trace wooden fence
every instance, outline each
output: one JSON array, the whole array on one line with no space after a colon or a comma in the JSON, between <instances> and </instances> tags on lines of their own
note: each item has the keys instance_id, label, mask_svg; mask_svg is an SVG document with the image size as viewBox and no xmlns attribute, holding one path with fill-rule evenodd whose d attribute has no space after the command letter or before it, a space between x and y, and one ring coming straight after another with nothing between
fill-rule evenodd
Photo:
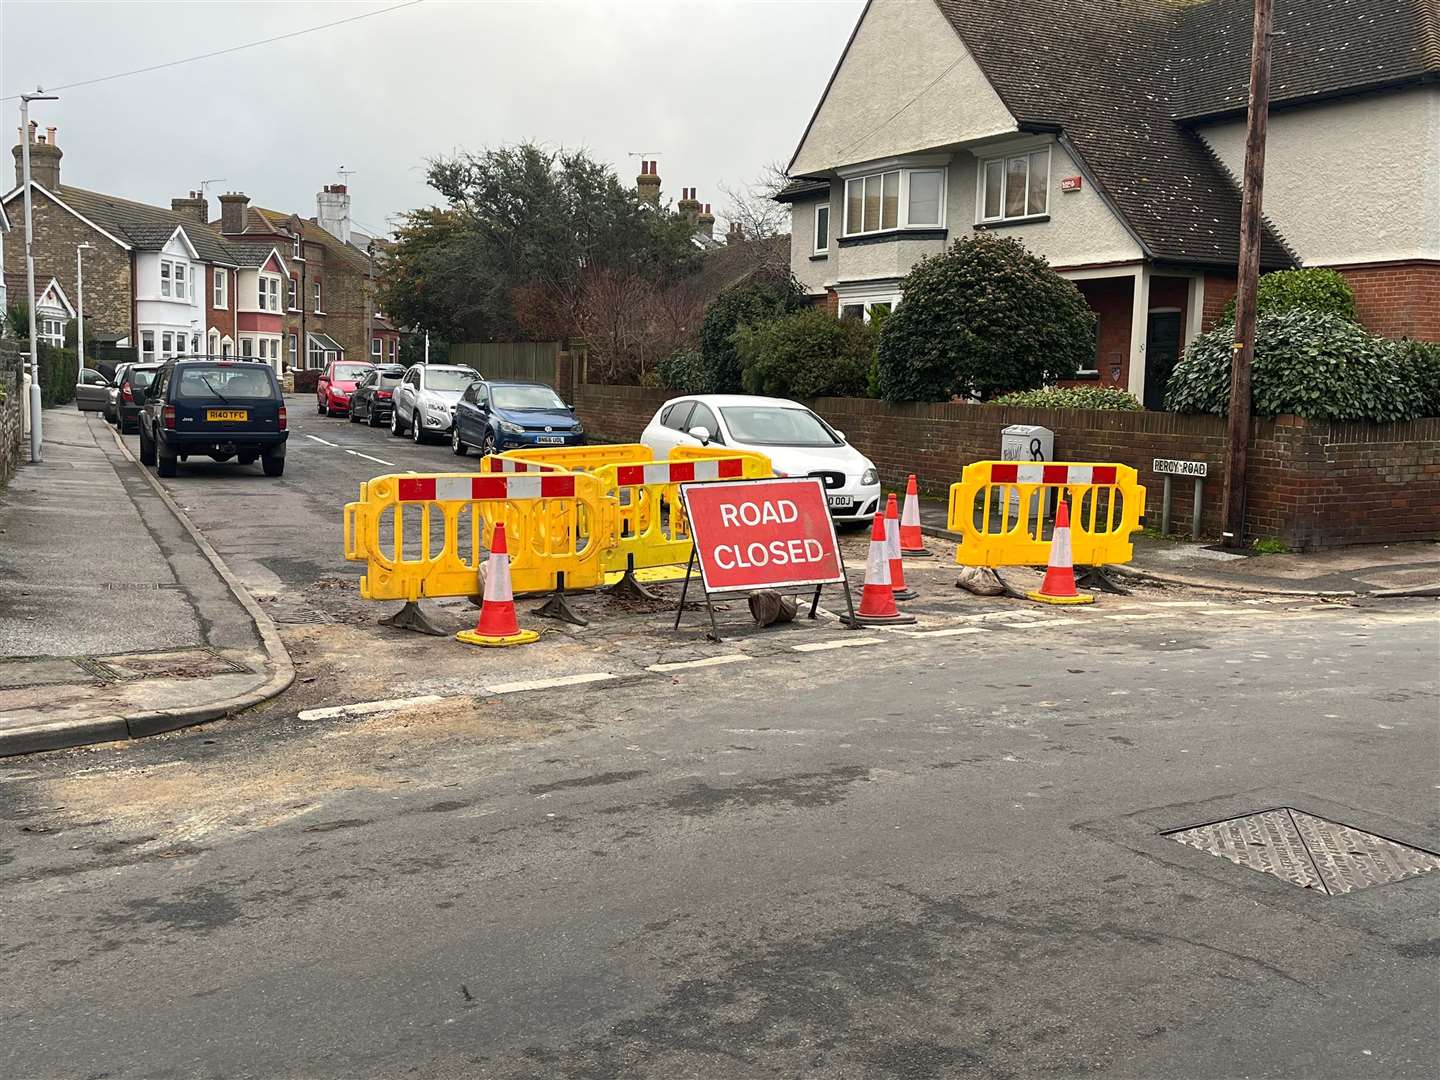
<instances>
[{"instance_id":1,"label":"wooden fence","mask_svg":"<svg viewBox=\"0 0 1440 1080\"><path fill-rule=\"evenodd\" d=\"M556 359L560 349L560 342L484 342L452 344L449 351L449 363L470 365L488 379L521 379L554 384L556 373Z\"/></svg>"}]
</instances>

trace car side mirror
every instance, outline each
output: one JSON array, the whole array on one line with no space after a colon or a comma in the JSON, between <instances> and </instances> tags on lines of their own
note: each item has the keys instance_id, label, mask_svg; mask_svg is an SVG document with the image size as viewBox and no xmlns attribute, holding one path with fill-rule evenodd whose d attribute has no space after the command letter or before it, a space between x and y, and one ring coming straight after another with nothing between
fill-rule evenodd
<instances>
[{"instance_id":1,"label":"car side mirror","mask_svg":"<svg viewBox=\"0 0 1440 1080\"><path fill-rule=\"evenodd\" d=\"M847 442L848 441L844 432L837 429L834 434L843 442Z\"/></svg>"},{"instance_id":2,"label":"car side mirror","mask_svg":"<svg viewBox=\"0 0 1440 1080\"><path fill-rule=\"evenodd\" d=\"M707 445L712 437L710 432L706 427L700 426L689 428L688 434L693 437L701 441L702 445Z\"/></svg>"}]
</instances>

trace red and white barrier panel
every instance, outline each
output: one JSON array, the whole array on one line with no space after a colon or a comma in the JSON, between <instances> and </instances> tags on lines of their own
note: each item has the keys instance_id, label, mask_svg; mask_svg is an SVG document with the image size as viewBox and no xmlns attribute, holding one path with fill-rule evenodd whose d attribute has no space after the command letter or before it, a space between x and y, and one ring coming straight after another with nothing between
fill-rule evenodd
<instances>
[{"instance_id":1,"label":"red and white barrier panel","mask_svg":"<svg viewBox=\"0 0 1440 1080\"><path fill-rule=\"evenodd\" d=\"M743 461L739 458L718 458L676 462L664 462L641 465L618 466L616 470L616 485L622 487L735 479L743 478Z\"/></svg>"},{"instance_id":2,"label":"red and white barrier panel","mask_svg":"<svg viewBox=\"0 0 1440 1080\"><path fill-rule=\"evenodd\" d=\"M398 482L398 500L402 502L475 501L561 498L574 498L576 493L575 476L565 473L556 475L510 476L500 475L401 477Z\"/></svg>"},{"instance_id":3,"label":"red and white barrier panel","mask_svg":"<svg viewBox=\"0 0 1440 1080\"><path fill-rule=\"evenodd\" d=\"M563 471L560 467L539 462L516 459L493 455L485 459L486 463L484 467L487 472L508 474L517 473L538 473Z\"/></svg>"},{"instance_id":4,"label":"red and white barrier panel","mask_svg":"<svg viewBox=\"0 0 1440 1080\"><path fill-rule=\"evenodd\" d=\"M1112 465L1101 466L1033 463L993 463L991 467L990 484L1100 485L1113 485L1117 483L1117 469Z\"/></svg>"}]
</instances>

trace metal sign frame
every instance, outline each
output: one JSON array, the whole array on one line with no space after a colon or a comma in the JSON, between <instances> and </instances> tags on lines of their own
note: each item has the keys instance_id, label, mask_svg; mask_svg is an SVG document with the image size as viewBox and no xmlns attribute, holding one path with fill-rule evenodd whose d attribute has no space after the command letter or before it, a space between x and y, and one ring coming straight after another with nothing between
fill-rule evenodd
<instances>
[{"instance_id":1,"label":"metal sign frame","mask_svg":"<svg viewBox=\"0 0 1440 1080\"><path fill-rule=\"evenodd\" d=\"M713 603L713 596L757 592L769 589L781 590L814 587L808 618L817 619L819 601L824 585L841 584L844 592L850 625L855 626L854 604L848 581L848 574L833 518L826 505L826 514L832 546L838 565L838 577L795 581L771 586L746 586L711 590L706 577L704 561L699 554L701 548L690 509L688 491L690 487L714 488L718 486L735 487L758 484L791 483L798 481L814 481L823 501L825 497L823 480L818 477L765 478L685 483L680 486L680 493L693 542L674 622L674 630L679 630L692 577L697 563L700 567L699 587L704 597L710 623L706 637L715 642L721 641Z\"/></svg>"}]
</instances>

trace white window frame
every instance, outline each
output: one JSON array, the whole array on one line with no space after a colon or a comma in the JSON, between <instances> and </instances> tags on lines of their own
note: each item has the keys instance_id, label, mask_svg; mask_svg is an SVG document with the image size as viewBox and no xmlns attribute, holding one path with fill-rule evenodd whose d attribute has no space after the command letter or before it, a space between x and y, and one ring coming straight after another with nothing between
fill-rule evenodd
<instances>
[{"instance_id":1,"label":"white window frame","mask_svg":"<svg viewBox=\"0 0 1440 1080\"><path fill-rule=\"evenodd\" d=\"M175 342L173 355L178 356L183 356L187 354L187 336L183 331L175 333Z\"/></svg>"},{"instance_id":2,"label":"white window frame","mask_svg":"<svg viewBox=\"0 0 1440 1080\"><path fill-rule=\"evenodd\" d=\"M312 336L307 342L307 369L323 368L325 361L325 351Z\"/></svg>"},{"instance_id":3,"label":"white window frame","mask_svg":"<svg viewBox=\"0 0 1440 1080\"><path fill-rule=\"evenodd\" d=\"M1050 183L1053 172L1053 153L1050 145L1015 150L1002 156L979 159L977 163L976 186L976 224L990 224L1033 220L1045 217L1049 214ZM1027 159L1027 195L1026 212L1019 215L1006 215L1005 210L1010 161L1019 158ZM1045 153L1046 181L1044 187L1045 200L1043 208L1033 212L1028 209L1028 197L1030 158L1039 153ZM999 215L986 217L985 212L985 201L988 166L996 163L1000 164L1001 186L999 197Z\"/></svg>"},{"instance_id":4,"label":"white window frame","mask_svg":"<svg viewBox=\"0 0 1440 1080\"><path fill-rule=\"evenodd\" d=\"M316 314L324 314L322 303L322 284L320 280L316 280L313 284L313 293L314 305L313 312Z\"/></svg>"},{"instance_id":5,"label":"white window frame","mask_svg":"<svg viewBox=\"0 0 1440 1080\"><path fill-rule=\"evenodd\" d=\"M298 335L294 333L288 334L288 355L289 365L292 369L297 366L298 356Z\"/></svg>"},{"instance_id":6,"label":"white window frame","mask_svg":"<svg viewBox=\"0 0 1440 1080\"><path fill-rule=\"evenodd\" d=\"M61 314L47 311L37 313L37 339L55 348L64 348L65 327L67 321Z\"/></svg>"},{"instance_id":7,"label":"white window frame","mask_svg":"<svg viewBox=\"0 0 1440 1080\"><path fill-rule=\"evenodd\" d=\"M154 331L148 330L142 330L140 334L141 342L141 346L140 355L143 362L147 362L154 361L156 352L155 347L155 335Z\"/></svg>"},{"instance_id":8,"label":"white window frame","mask_svg":"<svg viewBox=\"0 0 1440 1080\"><path fill-rule=\"evenodd\" d=\"M174 287L174 299L184 300L189 298L188 283L188 262L176 260L172 264L172 268Z\"/></svg>"},{"instance_id":9,"label":"white window frame","mask_svg":"<svg viewBox=\"0 0 1440 1080\"><path fill-rule=\"evenodd\" d=\"M301 235L297 233L292 236L292 258L304 260Z\"/></svg>"},{"instance_id":10,"label":"white window frame","mask_svg":"<svg viewBox=\"0 0 1440 1080\"><path fill-rule=\"evenodd\" d=\"M287 295L287 307L289 311L298 311L298 279L295 275L288 276Z\"/></svg>"},{"instance_id":11,"label":"white window frame","mask_svg":"<svg viewBox=\"0 0 1440 1080\"><path fill-rule=\"evenodd\" d=\"M255 339L250 336L242 336L240 339L240 358L249 359L255 355L254 351L255 347Z\"/></svg>"},{"instance_id":12,"label":"white window frame","mask_svg":"<svg viewBox=\"0 0 1440 1080\"><path fill-rule=\"evenodd\" d=\"M398 338L393 337L389 339L389 361L392 363L396 362L398 350Z\"/></svg>"},{"instance_id":13,"label":"white window frame","mask_svg":"<svg viewBox=\"0 0 1440 1080\"><path fill-rule=\"evenodd\" d=\"M160 297L167 298L172 298L172 278L171 274L172 266L171 260L161 258L159 262L159 281Z\"/></svg>"},{"instance_id":14,"label":"white window frame","mask_svg":"<svg viewBox=\"0 0 1440 1080\"><path fill-rule=\"evenodd\" d=\"M267 273L261 273L258 278L257 291L257 305L259 310L277 313L281 311L279 298L280 294L279 276Z\"/></svg>"},{"instance_id":15,"label":"white window frame","mask_svg":"<svg viewBox=\"0 0 1440 1080\"><path fill-rule=\"evenodd\" d=\"M845 178L842 190L842 238L866 236L915 230L933 230L946 228L948 193L948 166L926 164L893 166ZM910 186L912 173L938 173L940 177L939 209L938 222L921 222L913 223L909 220L910 210ZM863 229L863 186L866 181L875 181L882 185L881 221L876 229ZM883 186L884 176L898 174L897 211L895 224L887 227L883 222ZM853 229L849 213L850 208L849 189L855 182L862 185L861 211L862 221Z\"/></svg>"},{"instance_id":16,"label":"white window frame","mask_svg":"<svg viewBox=\"0 0 1440 1080\"><path fill-rule=\"evenodd\" d=\"M218 330L212 329L209 333L207 342L208 354L212 358L220 355L220 336Z\"/></svg>"},{"instance_id":17,"label":"white window frame","mask_svg":"<svg viewBox=\"0 0 1440 1080\"><path fill-rule=\"evenodd\" d=\"M828 254L830 246L830 226L831 208L827 200L817 204L814 209L814 213L812 229L812 253L818 255ZM819 243L820 231L820 218L823 211L826 220L825 235L825 243L823 247Z\"/></svg>"},{"instance_id":18,"label":"white window frame","mask_svg":"<svg viewBox=\"0 0 1440 1080\"><path fill-rule=\"evenodd\" d=\"M228 282L229 278L228 271L220 268L214 268L212 278L212 308L218 310L228 310Z\"/></svg>"},{"instance_id":19,"label":"white window frame","mask_svg":"<svg viewBox=\"0 0 1440 1080\"><path fill-rule=\"evenodd\" d=\"M371 345L371 356L377 358L382 358L384 351L382 339L378 336L372 336Z\"/></svg>"},{"instance_id":20,"label":"white window frame","mask_svg":"<svg viewBox=\"0 0 1440 1080\"><path fill-rule=\"evenodd\" d=\"M171 331L164 331L160 334L162 359L168 359L174 355L174 345L173 340L174 336Z\"/></svg>"}]
</instances>

